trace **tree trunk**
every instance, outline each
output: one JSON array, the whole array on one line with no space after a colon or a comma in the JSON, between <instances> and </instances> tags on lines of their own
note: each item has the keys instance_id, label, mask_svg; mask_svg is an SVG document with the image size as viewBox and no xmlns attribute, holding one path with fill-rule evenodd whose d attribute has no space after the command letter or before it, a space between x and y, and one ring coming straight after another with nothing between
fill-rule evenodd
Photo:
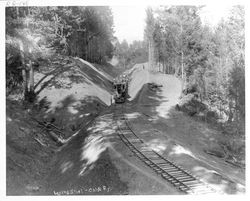
<instances>
[{"instance_id":1,"label":"tree trunk","mask_svg":"<svg viewBox=\"0 0 250 201\"><path fill-rule=\"evenodd\" d=\"M154 56L154 46L153 39L152 37L151 44L151 49L152 53L151 51L152 63L152 68L151 66L152 71L156 70L154 68L155 63Z\"/></svg>"},{"instance_id":2,"label":"tree trunk","mask_svg":"<svg viewBox=\"0 0 250 201\"><path fill-rule=\"evenodd\" d=\"M183 75L184 69L183 56L183 50L181 53L181 77L183 80L184 77L184 73Z\"/></svg>"},{"instance_id":3,"label":"tree trunk","mask_svg":"<svg viewBox=\"0 0 250 201\"><path fill-rule=\"evenodd\" d=\"M163 73L166 74L166 71L164 59L162 61L163 69Z\"/></svg>"},{"instance_id":4,"label":"tree trunk","mask_svg":"<svg viewBox=\"0 0 250 201\"><path fill-rule=\"evenodd\" d=\"M29 92L34 93L34 71L33 66L31 60L29 62L29 76L30 74L29 79L30 77L29 82L30 80Z\"/></svg>"},{"instance_id":5,"label":"tree trunk","mask_svg":"<svg viewBox=\"0 0 250 201\"><path fill-rule=\"evenodd\" d=\"M19 7L16 7L16 11L17 19L19 19Z\"/></svg>"},{"instance_id":6,"label":"tree trunk","mask_svg":"<svg viewBox=\"0 0 250 201\"><path fill-rule=\"evenodd\" d=\"M26 95L25 100L27 100L29 102L34 102L34 101L36 97L36 95L34 91L34 71L31 59L29 62L29 90Z\"/></svg>"},{"instance_id":7,"label":"tree trunk","mask_svg":"<svg viewBox=\"0 0 250 201\"><path fill-rule=\"evenodd\" d=\"M229 112L228 119L228 123L231 123L233 119L233 108L232 110L233 106L232 100L229 100Z\"/></svg>"},{"instance_id":8,"label":"tree trunk","mask_svg":"<svg viewBox=\"0 0 250 201\"><path fill-rule=\"evenodd\" d=\"M25 69L22 69L23 84L23 92L24 100L25 98L28 93L28 84L27 77L27 73Z\"/></svg>"},{"instance_id":9,"label":"tree trunk","mask_svg":"<svg viewBox=\"0 0 250 201\"><path fill-rule=\"evenodd\" d=\"M183 27L181 22L180 28L180 32L181 46L181 75L182 81L184 77L183 72L184 68L183 64L184 66L183 61L183 55L184 57L183 52L183 48L182 50L183 46L183 37L182 39Z\"/></svg>"},{"instance_id":10,"label":"tree trunk","mask_svg":"<svg viewBox=\"0 0 250 201\"><path fill-rule=\"evenodd\" d=\"M56 13L55 18L55 33L57 36L58 30L58 17Z\"/></svg>"},{"instance_id":11,"label":"tree trunk","mask_svg":"<svg viewBox=\"0 0 250 201\"><path fill-rule=\"evenodd\" d=\"M148 68L150 72L151 68L151 48L150 41L149 39L148 50L148 62L149 68Z\"/></svg>"},{"instance_id":12,"label":"tree trunk","mask_svg":"<svg viewBox=\"0 0 250 201\"><path fill-rule=\"evenodd\" d=\"M85 60L87 60L87 32L85 35Z\"/></svg>"},{"instance_id":13,"label":"tree trunk","mask_svg":"<svg viewBox=\"0 0 250 201\"><path fill-rule=\"evenodd\" d=\"M125 58L123 54L123 58L124 70L126 68L125 63Z\"/></svg>"},{"instance_id":14,"label":"tree trunk","mask_svg":"<svg viewBox=\"0 0 250 201\"><path fill-rule=\"evenodd\" d=\"M154 38L150 37L149 42L149 69L151 72L154 71L154 50L153 39Z\"/></svg>"},{"instance_id":15,"label":"tree trunk","mask_svg":"<svg viewBox=\"0 0 250 201\"><path fill-rule=\"evenodd\" d=\"M20 56L21 56L22 70L23 86L23 94L24 98L25 98L28 92L28 78L26 69L25 65L24 56L24 49L23 44L21 40L19 40Z\"/></svg>"},{"instance_id":16,"label":"tree trunk","mask_svg":"<svg viewBox=\"0 0 250 201\"><path fill-rule=\"evenodd\" d=\"M88 58L90 62L92 62L91 59L91 46L92 40L88 41Z\"/></svg>"}]
</instances>

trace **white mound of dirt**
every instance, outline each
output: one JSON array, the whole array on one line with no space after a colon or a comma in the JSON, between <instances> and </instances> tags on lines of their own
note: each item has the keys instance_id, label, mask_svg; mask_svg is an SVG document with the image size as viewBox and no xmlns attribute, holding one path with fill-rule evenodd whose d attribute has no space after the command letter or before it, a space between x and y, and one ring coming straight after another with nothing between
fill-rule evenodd
<instances>
[{"instance_id":1,"label":"white mound of dirt","mask_svg":"<svg viewBox=\"0 0 250 201\"><path fill-rule=\"evenodd\" d=\"M111 88L110 76L103 72L97 69L90 63L82 59L78 58L74 58L78 65L73 67L67 71L62 73L53 80L50 85L41 91L39 95L39 99L43 99L46 95L48 101L51 102L50 109L51 110L60 105L61 103L66 97L71 96L76 102L80 100L88 99L92 98L108 106L111 104ZM35 78L35 83L44 75L40 73L36 73ZM52 78L52 75L43 81L43 83L48 80Z\"/></svg>"},{"instance_id":2,"label":"white mound of dirt","mask_svg":"<svg viewBox=\"0 0 250 201\"><path fill-rule=\"evenodd\" d=\"M147 94L147 91L144 91L144 97L148 97L146 98L149 99L147 104L157 101L156 106L156 111L160 117L166 117L170 108L174 106L178 101L179 97L181 93L181 81L173 75L169 75L160 73L151 73L148 71L148 67L147 63L143 63L141 64L137 64L132 68L131 68L129 73L131 73L131 83L130 81L128 92L130 97L129 99L130 101L134 100L138 93L146 83L154 83L160 86L158 90L157 89L157 94L153 97L152 98L150 94ZM139 102L142 99L138 99Z\"/></svg>"},{"instance_id":3,"label":"white mound of dirt","mask_svg":"<svg viewBox=\"0 0 250 201\"><path fill-rule=\"evenodd\" d=\"M99 70L94 66L90 63L89 62L77 57L74 59L77 59L81 61L81 62L85 64L89 67L91 68L99 74L100 74L106 78L106 79L111 80L112 80L112 77L104 72Z\"/></svg>"},{"instance_id":4,"label":"white mound of dirt","mask_svg":"<svg viewBox=\"0 0 250 201\"><path fill-rule=\"evenodd\" d=\"M168 116L169 111L171 107L175 106L178 101L181 94L181 89L182 87L181 82L179 79L172 75L160 74L154 74L150 76L151 83L152 82L158 84L156 85L160 85L163 87L160 87L158 92L157 93L157 97L160 98L158 105L156 107L156 111L160 117L162 117L167 118Z\"/></svg>"},{"instance_id":5,"label":"white mound of dirt","mask_svg":"<svg viewBox=\"0 0 250 201\"><path fill-rule=\"evenodd\" d=\"M143 86L144 84L149 83L149 72L145 69L147 69L147 64L137 64L126 73L130 74L131 72L131 79L128 90L129 97L130 95L129 101L132 101L136 96ZM143 66L145 67L143 70Z\"/></svg>"}]
</instances>

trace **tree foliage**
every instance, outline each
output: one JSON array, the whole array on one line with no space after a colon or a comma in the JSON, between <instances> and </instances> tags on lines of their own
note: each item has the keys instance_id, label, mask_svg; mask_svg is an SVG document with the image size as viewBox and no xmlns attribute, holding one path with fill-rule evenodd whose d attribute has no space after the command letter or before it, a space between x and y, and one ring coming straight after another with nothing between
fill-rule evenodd
<instances>
[{"instance_id":1,"label":"tree foliage","mask_svg":"<svg viewBox=\"0 0 250 201\"><path fill-rule=\"evenodd\" d=\"M119 60L120 65L124 68L127 68L136 63L142 63L146 62L148 58L147 57L148 54L147 47L146 43L143 41L133 41L133 43L132 44L128 44L126 40L124 40L120 43L118 40L115 46L115 54Z\"/></svg>"},{"instance_id":2,"label":"tree foliage","mask_svg":"<svg viewBox=\"0 0 250 201\"><path fill-rule=\"evenodd\" d=\"M112 58L114 48L112 44L113 38L113 16L110 8L106 6L102 6L96 7L92 6L88 7L65 7L58 6L54 7L6 7L6 81L7 93L9 93L22 84L23 84L24 95L30 93L35 94L34 89L34 73L37 69L35 67L42 63L49 66L55 56L56 55L77 56L89 61L97 63L105 63L108 59Z\"/></svg>"},{"instance_id":3,"label":"tree foliage","mask_svg":"<svg viewBox=\"0 0 250 201\"><path fill-rule=\"evenodd\" d=\"M229 123L233 126L236 133L244 133L245 111L245 58L244 13L244 7L240 6L234 6L228 19L222 21L214 28L207 25L202 25L199 13L201 7L191 6L163 6L154 11L156 18L152 29L151 23L147 22L146 29L147 34L151 29L155 49L154 54L157 63L163 66L162 71L165 73L175 74L182 77L186 87L194 86L199 93L201 101L207 104L211 109L216 111L223 122Z\"/></svg>"}]
</instances>

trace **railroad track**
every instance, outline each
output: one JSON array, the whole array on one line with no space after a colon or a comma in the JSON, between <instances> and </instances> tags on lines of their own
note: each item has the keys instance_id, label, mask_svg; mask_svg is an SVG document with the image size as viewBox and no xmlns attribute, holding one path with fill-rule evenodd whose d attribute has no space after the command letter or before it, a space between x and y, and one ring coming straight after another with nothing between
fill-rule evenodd
<instances>
[{"instance_id":1,"label":"railroad track","mask_svg":"<svg viewBox=\"0 0 250 201\"><path fill-rule=\"evenodd\" d=\"M139 138L136 134L131 128L127 119L120 109L119 113L114 114L113 118L117 122L118 128L117 132L120 138L129 149L143 162L153 170L165 180L170 183L182 192L189 194L201 194L218 193L208 185L201 181L196 177L192 175L189 171L185 170L181 167L175 163L165 158L158 153L148 147L141 138Z\"/></svg>"}]
</instances>

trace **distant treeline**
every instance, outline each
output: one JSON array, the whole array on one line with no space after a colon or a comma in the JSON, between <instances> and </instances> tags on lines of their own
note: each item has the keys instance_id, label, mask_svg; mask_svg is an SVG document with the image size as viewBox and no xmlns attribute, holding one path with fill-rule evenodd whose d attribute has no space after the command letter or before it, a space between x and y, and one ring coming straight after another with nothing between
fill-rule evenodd
<instances>
[{"instance_id":1,"label":"distant treeline","mask_svg":"<svg viewBox=\"0 0 250 201\"><path fill-rule=\"evenodd\" d=\"M146 41L133 41L133 43L131 44L127 44L129 43L125 40L124 40L120 43L118 40L115 45L115 49L114 53L117 57L119 59L119 63L121 67L125 68L129 68L135 64L138 63L144 63L148 61L148 50Z\"/></svg>"}]
</instances>

